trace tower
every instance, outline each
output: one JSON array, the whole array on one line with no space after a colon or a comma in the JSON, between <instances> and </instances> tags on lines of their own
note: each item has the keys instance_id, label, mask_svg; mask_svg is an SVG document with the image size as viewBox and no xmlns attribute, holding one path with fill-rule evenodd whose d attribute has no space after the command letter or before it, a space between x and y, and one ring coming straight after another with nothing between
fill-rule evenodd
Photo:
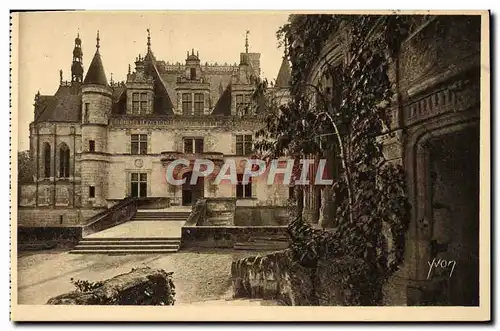
<instances>
[{"instance_id":1,"label":"tower","mask_svg":"<svg viewBox=\"0 0 500 331\"><path fill-rule=\"evenodd\" d=\"M107 180L108 168L107 143L108 119L111 112L112 104L112 88L108 85L101 58L99 51L100 45L99 30L97 36L96 52L89 67L82 86L82 151L81 162L82 184L82 205L105 208L107 205L106 198L108 194Z\"/></svg>"},{"instance_id":2,"label":"tower","mask_svg":"<svg viewBox=\"0 0 500 331\"><path fill-rule=\"evenodd\" d=\"M73 51L73 60L71 68L71 73L72 75L71 82L77 82L81 83L83 80L83 66L82 62L83 58L83 54L81 46L81 40L78 33L76 38L75 39L75 43Z\"/></svg>"}]
</instances>

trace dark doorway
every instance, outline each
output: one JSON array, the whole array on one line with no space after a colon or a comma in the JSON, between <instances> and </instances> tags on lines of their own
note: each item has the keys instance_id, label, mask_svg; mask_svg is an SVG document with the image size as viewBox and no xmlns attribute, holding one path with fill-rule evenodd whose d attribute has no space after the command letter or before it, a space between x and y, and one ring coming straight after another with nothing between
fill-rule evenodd
<instances>
[{"instance_id":1,"label":"dark doorway","mask_svg":"<svg viewBox=\"0 0 500 331\"><path fill-rule=\"evenodd\" d=\"M204 197L204 178L199 176L197 182L193 185L191 185L192 172L188 172L183 175L183 180L185 177L186 181L182 187L182 205L186 206L193 205L198 199Z\"/></svg>"},{"instance_id":2,"label":"dark doorway","mask_svg":"<svg viewBox=\"0 0 500 331\"><path fill-rule=\"evenodd\" d=\"M472 128L455 133L438 137L430 142L430 166L432 213L433 222L431 246L434 250L432 258L439 259L447 261L448 268L441 270L435 277L440 277L448 283L444 300L441 304L456 306L479 306L479 128ZM454 264L453 273L451 268Z\"/></svg>"}]
</instances>

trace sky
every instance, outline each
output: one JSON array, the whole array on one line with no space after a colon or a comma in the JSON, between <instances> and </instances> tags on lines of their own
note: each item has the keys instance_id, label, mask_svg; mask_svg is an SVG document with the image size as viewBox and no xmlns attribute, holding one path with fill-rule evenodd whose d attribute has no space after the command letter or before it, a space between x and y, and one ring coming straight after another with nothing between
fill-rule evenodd
<instances>
[{"instance_id":1,"label":"sky","mask_svg":"<svg viewBox=\"0 0 500 331\"><path fill-rule=\"evenodd\" d=\"M79 33L82 43L84 70L84 76L96 49L96 31L100 33L100 52L108 81L112 75L114 81L125 81L129 63L134 68L135 58L140 54L144 56L147 48L147 29L150 29L152 49L157 59L172 62L185 62L186 52L192 49L199 52L201 63L239 63L239 53L245 51L245 32L249 30L249 52L261 52L261 75L270 80L276 78L283 55L283 49L278 47L276 32L288 19L289 12L239 12L235 11L215 12L183 12L179 11L161 12L156 11L142 12L123 11L119 12L90 12L43 12L21 13L19 21L19 56L18 60L19 72L19 150L29 149L29 124L33 119L34 107L34 97L38 90L43 95L54 95L59 85L60 76L59 71L63 69L63 80L71 80L72 54L75 36Z\"/></svg>"}]
</instances>

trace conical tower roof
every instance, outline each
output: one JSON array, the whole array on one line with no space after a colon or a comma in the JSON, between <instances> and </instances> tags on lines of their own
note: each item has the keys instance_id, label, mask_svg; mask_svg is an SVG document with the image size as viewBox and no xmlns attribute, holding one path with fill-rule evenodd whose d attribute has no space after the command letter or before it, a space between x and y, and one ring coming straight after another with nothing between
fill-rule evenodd
<instances>
[{"instance_id":1,"label":"conical tower roof","mask_svg":"<svg viewBox=\"0 0 500 331\"><path fill-rule=\"evenodd\" d=\"M287 58L285 57L284 56L277 77L275 86L279 88L288 88L290 87L291 75L291 69Z\"/></svg>"},{"instance_id":2,"label":"conical tower roof","mask_svg":"<svg viewBox=\"0 0 500 331\"><path fill-rule=\"evenodd\" d=\"M84 84L92 84L103 85L107 86L108 85L104 69L99 51L99 32L97 38L96 52L95 53L88 70L86 76L84 80Z\"/></svg>"}]
</instances>

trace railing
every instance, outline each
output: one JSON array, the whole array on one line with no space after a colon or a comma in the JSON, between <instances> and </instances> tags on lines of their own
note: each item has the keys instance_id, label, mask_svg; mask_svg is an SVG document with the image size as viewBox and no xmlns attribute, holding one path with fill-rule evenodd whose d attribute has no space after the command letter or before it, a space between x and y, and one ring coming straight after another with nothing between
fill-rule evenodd
<instances>
[{"instance_id":1,"label":"railing","mask_svg":"<svg viewBox=\"0 0 500 331\"><path fill-rule=\"evenodd\" d=\"M193 207L191 212L189 216L184 225L185 226L196 226L200 224L202 224L206 217L207 201L206 199L198 199L194 206Z\"/></svg>"},{"instance_id":2,"label":"railing","mask_svg":"<svg viewBox=\"0 0 500 331\"><path fill-rule=\"evenodd\" d=\"M138 198L128 197L117 204L106 210L90 218L88 223L84 225L82 230L83 236L86 236L96 232L104 230L114 226L125 222L129 220L136 214L138 206Z\"/></svg>"}]
</instances>

